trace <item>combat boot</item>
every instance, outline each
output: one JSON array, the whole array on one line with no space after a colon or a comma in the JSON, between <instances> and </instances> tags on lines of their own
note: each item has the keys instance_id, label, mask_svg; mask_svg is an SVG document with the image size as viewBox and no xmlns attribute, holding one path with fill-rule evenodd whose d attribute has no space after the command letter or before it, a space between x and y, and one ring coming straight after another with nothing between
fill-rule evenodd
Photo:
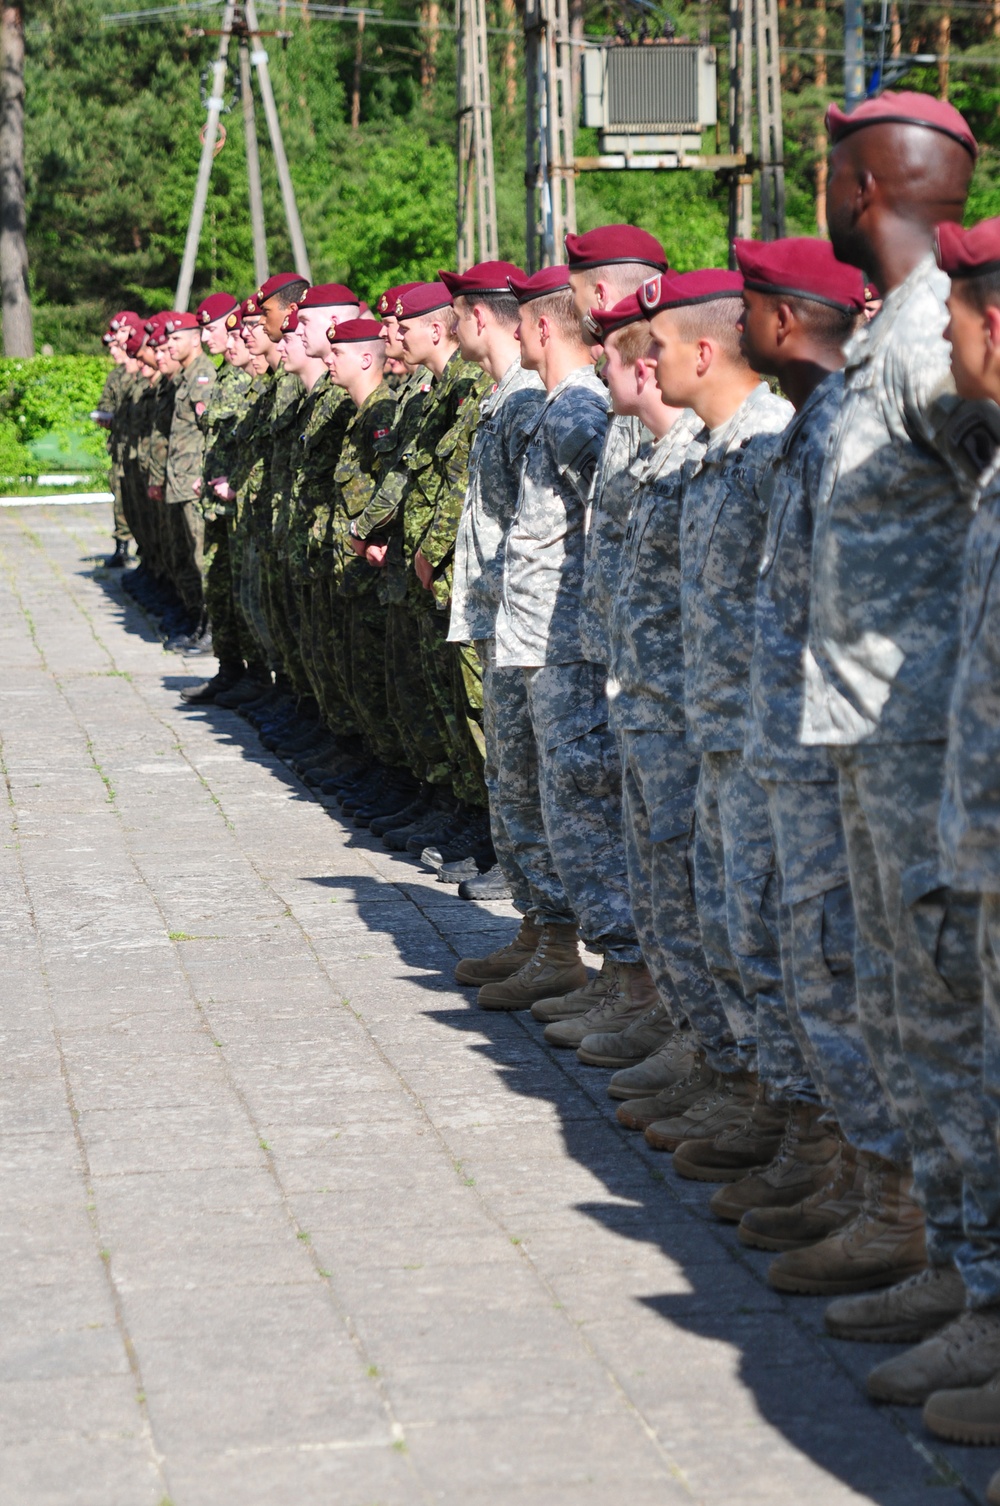
<instances>
[{"instance_id":1,"label":"combat boot","mask_svg":"<svg viewBox=\"0 0 1000 1506\"><path fill-rule=\"evenodd\" d=\"M587 978L587 971L580 958L576 925L547 925L543 926L535 953L513 974L503 981L487 983L479 990L478 999L479 1006L488 1010L517 1010L529 1008L538 998L552 996L562 990L568 992L583 985Z\"/></svg>"},{"instance_id":2,"label":"combat boot","mask_svg":"<svg viewBox=\"0 0 1000 1506\"><path fill-rule=\"evenodd\" d=\"M892 1285L923 1270L927 1263L923 1213L911 1196L912 1178L890 1163L867 1152L858 1156L865 1168L865 1192L861 1210L847 1225L815 1245L781 1254L771 1265L768 1272L769 1283L779 1291L833 1296Z\"/></svg>"},{"instance_id":3,"label":"combat boot","mask_svg":"<svg viewBox=\"0 0 1000 1506\"><path fill-rule=\"evenodd\" d=\"M216 703L228 709L236 709L249 702L257 699L263 692L265 685L252 678L247 674L232 688L216 697Z\"/></svg>"},{"instance_id":4,"label":"combat boot","mask_svg":"<svg viewBox=\"0 0 1000 1506\"><path fill-rule=\"evenodd\" d=\"M941 1329L966 1308L966 1291L964 1283L954 1266L930 1266L918 1274L885 1289L836 1300L826 1308L825 1327L833 1337L863 1342L916 1343Z\"/></svg>"},{"instance_id":5,"label":"combat boot","mask_svg":"<svg viewBox=\"0 0 1000 1506\"><path fill-rule=\"evenodd\" d=\"M485 983L503 980L510 977L532 958L541 938L541 929L529 917L523 917L516 937L505 946L481 958L468 958L460 960L455 967L455 980L464 985L480 987Z\"/></svg>"},{"instance_id":6,"label":"combat boot","mask_svg":"<svg viewBox=\"0 0 1000 1506\"><path fill-rule=\"evenodd\" d=\"M621 1032L595 1033L584 1038L577 1051L580 1061L589 1065L617 1068L639 1063L676 1034L676 1027L671 1013L657 996L656 1002Z\"/></svg>"},{"instance_id":7,"label":"combat boot","mask_svg":"<svg viewBox=\"0 0 1000 1506\"><path fill-rule=\"evenodd\" d=\"M743 1214L738 1231L740 1241L750 1247L779 1252L815 1245L846 1225L859 1213L864 1201L865 1169L860 1165L855 1148L844 1143L830 1168L826 1183L800 1202L789 1207L756 1207Z\"/></svg>"},{"instance_id":8,"label":"combat boot","mask_svg":"<svg viewBox=\"0 0 1000 1506\"><path fill-rule=\"evenodd\" d=\"M547 1024L543 1038L551 1045L567 1049L578 1048L587 1035L619 1032L647 1013L658 1000L657 992L645 962L632 964L613 963L614 978L602 1001L581 1015Z\"/></svg>"},{"instance_id":9,"label":"combat boot","mask_svg":"<svg viewBox=\"0 0 1000 1506\"><path fill-rule=\"evenodd\" d=\"M774 1159L758 1171L745 1176L718 1191L710 1201L711 1211L722 1220L738 1223L749 1209L765 1207L791 1207L827 1184L842 1143L832 1127L822 1121L823 1109L820 1105L797 1103L792 1106L784 1134Z\"/></svg>"},{"instance_id":10,"label":"combat boot","mask_svg":"<svg viewBox=\"0 0 1000 1506\"><path fill-rule=\"evenodd\" d=\"M653 1096L686 1077L694 1062L697 1045L692 1031L687 1026L674 1029L664 1042L643 1060L635 1065L616 1072L609 1081L608 1096L624 1101Z\"/></svg>"},{"instance_id":11,"label":"combat boot","mask_svg":"<svg viewBox=\"0 0 1000 1506\"><path fill-rule=\"evenodd\" d=\"M942 1389L931 1394L923 1408L923 1421L929 1431L939 1437L957 1444L995 1446L1000 1444L1000 1373L984 1385L976 1388ZM986 1499L991 1502L1000 1501L1000 1472L991 1480ZM996 1494L989 1493L996 1488Z\"/></svg>"},{"instance_id":12,"label":"combat boot","mask_svg":"<svg viewBox=\"0 0 1000 1506\"><path fill-rule=\"evenodd\" d=\"M745 1122L752 1105L757 1084L746 1073L718 1077L713 1088L688 1100L684 1109L650 1123L645 1130L646 1141L653 1149L673 1151L684 1142L699 1139L711 1140L725 1128Z\"/></svg>"},{"instance_id":13,"label":"combat boot","mask_svg":"<svg viewBox=\"0 0 1000 1506\"><path fill-rule=\"evenodd\" d=\"M211 679L198 686L185 688L180 693L183 701L190 705L212 704L218 694L234 686L241 676L242 671L240 666L228 667L220 665L218 673Z\"/></svg>"},{"instance_id":14,"label":"combat boot","mask_svg":"<svg viewBox=\"0 0 1000 1506\"><path fill-rule=\"evenodd\" d=\"M898 1405L922 1405L934 1392L982 1386L1000 1372L1000 1308L964 1311L938 1332L903 1354L877 1365L869 1374L866 1391L873 1401Z\"/></svg>"},{"instance_id":15,"label":"combat boot","mask_svg":"<svg viewBox=\"0 0 1000 1506\"><path fill-rule=\"evenodd\" d=\"M458 895L461 900L487 902L509 899L513 896L502 867L497 863L485 873L461 881L458 887Z\"/></svg>"},{"instance_id":16,"label":"combat boot","mask_svg":"<svg viewBox=\"0 0 1000 1506\"><path fill-rule=\"evenodd\" d=\"M690 1071L651 1096L644 1096L621 1103L616 1111L616 1119L625 1127L643 1132L653 1123L675 1117L684 1112L687 1107L713 1089L720 1080L718 1073L710 1067L701 1052L696 1052Z\"/></svg>"},{"instance_id":17,"label":"combat boot","mask_svg":"<svg viewBox=\"0 0 1000 1506\"><path fill-rule=\"evenodd\" d=\"M711 1139L702 1133L678 1146L673 1157L673 1169L685 1179L715 1182L736 1182L753 1170L763 1169L777 1155L788 1121L787 1105L775 1105L768 1101L765 1085L758 1085L755 1095L743 1120L731 1122Z\"/></svg>"},{"instance_id":18,"label":"combat boot","mask_svg":"<svg viewBox=\"0 0 1000 1506\"><path fill-rule=\"evenodd\" d=\"M388 832L421 818L425 815L431 798L431 787L424 782L415 792L410 802L399 811L373 818L369 825L371 833L381 839Z\"/></svg>"},{"instance_id":19,"label":"combat boot","mask_svg":"<svg viewBox=\"0 0 1000 1506\"><path fill-rule=\"evenodd\" d=\"M537 1000L532 1006L531 1013L534 1019L546 1024L573 1018L587 1014L591 1010L603 1004L616 979L615 963L606 956L598 973L588 979L584 985L563 996Z\"/></svg>"}]
</instances>

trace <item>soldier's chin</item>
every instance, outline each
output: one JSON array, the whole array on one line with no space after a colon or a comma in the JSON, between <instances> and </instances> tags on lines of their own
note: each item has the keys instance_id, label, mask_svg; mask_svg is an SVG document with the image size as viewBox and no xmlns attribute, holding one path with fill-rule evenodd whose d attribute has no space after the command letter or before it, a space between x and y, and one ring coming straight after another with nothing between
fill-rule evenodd
<instances>
[{"instance_id":1,"label":"soldier's chin","mask_svg":"<svg viewBox=\"0 0 1000 1506\"><path fill-rule=\"evenodd\" d=\"M854 229L842 228L831 222L828 228L830 239L835 255L839 261L865 271L871 259L871 248L866 238Z\"/></svg>"}]
</instances>

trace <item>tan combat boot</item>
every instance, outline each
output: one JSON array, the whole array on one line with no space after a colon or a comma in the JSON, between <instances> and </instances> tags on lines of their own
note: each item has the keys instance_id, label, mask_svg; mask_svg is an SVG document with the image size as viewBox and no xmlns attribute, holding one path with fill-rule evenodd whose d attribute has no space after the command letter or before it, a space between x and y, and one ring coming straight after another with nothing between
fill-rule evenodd
<instances>
[{"instance_id":1,"label":"tan combat boot","mask_svg":"<svg viewBox=\"0 0 1000 1506\"><path fill-rule=\"evenodd\" d=\"M793 1105L779 1149L771 1163L720 1190L711 1198L710 1207L715 1215L725 1221L739 1222L750 1209L779 1207L788 1208L825 1185L840 1151L841 1141L834 1129L822 1121L823 1109L820 1105L798 1103Z\"/></svg>"},{"instance_id":2,"label":"tan combat boot","mask_svg":"<svg viewBox=\"0 0 1000 1506\"><path fill-rule=\"evenodd\" d=\"M487 1010L519 1010L529 1008L537 999L580 988L587 980L587 972L580 958L578 935L575 925L544 925L535 952L517 971L504 980L485 984L478 993L478 1005Z\"/></svg>"},{"instance_id":3,"label":"tan combat boot","mask_svg":"<svg viewBox=\"0 0 1000 1506\"><path fill-rule=\"evenodd\" d=\"M697 1050L697 1043L692 1031L685 1027L673 1030L663 1043L643 1060L635 1065L616 1072L608 1084L608 1095L614 1099L625 1101L653 1096L684 1079L693 1067ZM638 1028L642 1021L629 1029Z\"/></svg>"},{"instance_id":4,"label":"tan combat boot","mask_svg":"<svg viewBox=\"0 0 1000 1506\"><path fill-rule=\"evenodd\" d=\"M680 1113L651 1123L645 1130L646 1141L653 1149L673 1151L682 1143L698 1139L711 1140L724 1129L732 1125L745 1123L750 1112L757 1083L746 1074L719 1077L712 1090L699 1096Z\"/></svg>"},{"instance_id":5,"label":"tan combat boot","mask_svg":"<svg viewBox=\"0 0 1000 1506\"><path fill-rule=\"evenodd\" d=\"M782 1254L769 1267L768 1280L779 1291L834 1296L894 1284L924 1269L927 1263L923 1213L911 1195L912 1178L881 1158L865 1153L859 1157L866 1166L865 1196L861 1211L849 1224L816 1245Z\"/></svg>"},{"instance_id":6,"label":"tan combat boot","mask_svg":"<svg viewBox=\"0 0 1000 1506\"><path fill-rule=\"evenodd\" d=\"M934 1392L982 1386L1000 1371L1000 1308L964 1311L938 1332L913 1348L876 1366L869 1374L867 1387L868 1397L879 1402L898 1405L923 1405Z\"/></svg>"},{"instance_id":7,"label":"tan combat boot","mask_svg":"<svg viewBox=\"0 0 1000 1506\"><path fill-rule=\"evenodd\" d=\"M719 1074L709 1066L700 1051L695 1056L688 1073L677 1077L673 1083L651 1096L646 1096L621 1103L616 1112L617 1121L629 1129L645 1131L650 1124L679 1115L694 1102L713 1089L719 1081Z\"/></svg>"},{"instance_id":8,"label":"tan combat boot","mask_svg":"<svg viewBox=\"0 0 1000 1506\"><path fill-rule=\"evenodd\" d=\"M621 1032L596 1032L585 1037L577 1049L579 1060L588 1065L617 1068L640 1063L677 1033L672 1014L658 998L655 1003Z\"/></svg>"},{"instance_id":9,"label":"tan combat boot","mask_svg":"<svg viewBox=\"0 0 1000 1506\"><path fill-rule=\"evenodd\" d=\"M616 980L615 962L605 958L599 972L585 982L583 986L564 995L544 998L536 1001L530 1008L533 1018L546 1024L582 1015L603 1003L610 989L614 987Z\"/></svg>"},{"instance_id":10,"label":"tan combat boot","mask_svg":"<svg viewBox=\"0 0 1000 1506\"><path fill-rule=\"evenodd\" d=\"M459 983L472 986L481 986L485 983L504 980L516 972L532 957L541 938L541 929L525 916L516 937L507 945L481 958L468 958L460 960L456 965L454 975Z\"/></svg>"},{"instance_id":11,"label":"tan combat boot","mask_svg":"<svg viewBox=\"0 0 1000 1506\"><path fill-rule=\"evenodd\" d=\"M994 1446L1000 1444L1000 1373L984 1385L976 1388L943 1389L932 1393L924 1406L923 1421L928 1430L937 1436L958 1444ZM1000 1472L990 1481L990 1490L1000 1486ZM1000 1501L1000 1488L996 1495L987 1493L987 1501Z\"/></svg>"},{"instance_id":12,"label":"tan combat boot","mask_svg":"<svg viewBox=\"0 0 1000 1506\"><path fill-rule=\"evenodd\" d=\"M916 1275L885 1289L836 1300L828 1306L824 1317L827 1330L833 1337L864 1342L915 1343L941 1329L966 1308L966 1291L964 1283L954 1266L931 1266Z\"/></svg>"},{"instance_id":13,"label":"tan combat boot","mask_svg":"<svg viewBox=\"0 0 1000 1506\"><path fill-rule=\"evenodd\" d=\"M615 981L602 1002L583 1015L549 1024L544 1031L544 1038L550 1045L570 1049L576 1049L586 1037L594 1033L621 1031L658 1002L658 995L645 963L634 964L615 963Z\"/></svg>"},{"instance_id":14,"label":"tan combat boot","mask_svg":"<svg viewBox=\"0 0 1000 1506\"><path fill-rule=\"evenodd\" d=\"M710 1140L700 1136L678 1146L673 1159L673 1168L679 1175L688 1179L713 1182L735 1182L746 1176L749 1171L765 1168L778 1152L788 1121L788 1108L784 1105L776 1106L768 1101L765 1085L759 1085L750 1109L743 1121L730 1124Z\"/></svg>"},{"instance_id":15,"label":"tan combat boot","mask_svg":"<svg viewBox=\"0 0 1000 1506\"><path fill-rule=\"evenodd\" d=\"M826 1183L800 1202L790 1207L757 1207L746 1212L741 1219L738 1233L741 1242L752 1247L772 1251L794 1250L817 1244L853 1220L863 1206L865 1174L853 1147L845 1143L830 1168Z\"/></svg>"}]
</instances>

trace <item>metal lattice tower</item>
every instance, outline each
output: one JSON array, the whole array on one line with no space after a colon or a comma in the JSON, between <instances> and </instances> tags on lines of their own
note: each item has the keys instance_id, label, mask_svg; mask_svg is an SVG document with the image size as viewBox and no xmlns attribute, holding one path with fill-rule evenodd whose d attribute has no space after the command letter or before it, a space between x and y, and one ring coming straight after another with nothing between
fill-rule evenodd
<instances>
[{"instance_id":1,"label":"metal lattice tower","mask_svg":"<svg viewBox=\"0 0 1000 1506\"><path fill-rule=\"evenodd\" d=\"M562 262L565 233L576 231L575 176L575 124L573 73L577 64L570 41L568 0L526 0L524 18L527 82L526 223L528 271Z\"/></svg>"},{"instance_id":2,"label":"metal lattice tower","mask_svg":"<svg viewBox=\"0 0 1000 1506\"><path fill-rule=\"evenodd\" d=\"M462 272L477 261L496 260L499 254L497 227L490 79L485 0L457 0L458 47L457 52L458 138L457 265Z\"/></svg>"},{"instance_id":3,"label":"metal lattice tower","mask_svg":"<svg viewBox=\"0 0 1000 1506\"><path fill-rule=\"evenodd\" d=\"M756 64L758 151L755 159L760 171L760 233L763 240L777 239L785 235L785 198L781 90L778 35L777 0L729 0L730 57L729 96L730 152L744 155L748 165L731 177L729 231L731 239L753 235L753 96L754 60Z\"/></svg>"}]
</instances>

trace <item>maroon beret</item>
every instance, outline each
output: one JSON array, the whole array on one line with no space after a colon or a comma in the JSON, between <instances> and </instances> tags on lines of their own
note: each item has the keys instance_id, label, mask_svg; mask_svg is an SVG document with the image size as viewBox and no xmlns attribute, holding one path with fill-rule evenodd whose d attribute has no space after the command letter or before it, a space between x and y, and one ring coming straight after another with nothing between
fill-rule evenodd
<instances>
[{"instance_id":1,"label":"maroon beret","mask_svg":"<svg viewBox=\"0 0 1000 1506\"><path fill-rule=\"evenodd\" d=\"M124 349L127 355L134 358L139 352L147 340L147 336L143 327L131 330L125 343Z\"/></svg>"},{"instance_id":2,"label":"maroon beret","mask_svg":"<svg viewBox=\"0 0 1000 1506\"><path fill-rule=\"evenodd\" d=\"M104 345L110 345L113 340L113 334L109 329L101 336L101 340Z\"/></svg>"},{"instance_id":3,"label":"maroon beret","mask_svg":"<svg viewBox=\"0 0 1000 1506\"><path fill-rule=\"evenodd\" d=\"M338 344L364 342L371 343L380 340L380 327L374 320L363 318L335 321L327 332L330 342Z\"/></svg>"},{"instance_id":4,"label":"maroon beret","mask_svg":"<svg viewBox=\"0 0 1000 1506\"><path fill-rule=\"evenodd\" d=\"M200 328L200 324L196 315L188 312L174 312L169 313L164 323L164 332L168 335L178 332L189 330L196 330Z\"/></svg>"},{"instance_id":5,"label":"maroon beret","mask_svg":"<svg viewBox=\"0 0 1000 1506\"><path fill-rule=\"evenodd\" d=\"M134 311L126 310L115 314L109 322L109 329L116 333L126 327L134 329L142 326L142 318Z\"/></svg>"},{"instance_id":6,"label":"maroon beret","mask_svg":"<svg viewBox=\"0 0 1000 1506\"><path fill-rule=\"evenodd\" d=\"M569 269L565 264L544 268L531 275L521 272L508 278L509 289L521 305L534 299L570 290Z\"/></svg>"},{"instance_id":7,"label":"maroon beret","mask_svg":"<svg viewBox=\"0 0 1000 1506\"><path fill-rule=\"evenodd\" d=\"M196 311L196 317L200 326L204 328L210 324L224 318L239 307L239 301L232 295L225 292L220 292L211 295L202 301Z\"/></svg>"},{"instance_id":8,"label":"maroon beret","mask_svg":"<svg viewBox=\"0 0 1000 1506\"><path fill-rule=\"evenodd\" d=\"M637 293L633 293L628 295L609 309L591 308L582 321L586 332L595 342L601 342L614 332L631 324L646 320L646 313L640 305Z\"/></svg>"},{"instance_id":9,"label":"maroon beret","mask_svg":"<svg viewBox=\"0 0 1000 1506\"><path fill-rule=\"evenodd\" d=\"M490 261L477 264L464 273L440 271L439 278L449 290L453 297L477 294L500 293L510 295L509 277L523 275L522 270L515 264L504 261Z\"/></svg>"},{"instance_id":10,"label":"maroon beret","mask_svg":"<svg viewBox=\"0 0 1000 1506\"><path fill-rule=\"evenodd\" d=\"M284 314L281 325L281 334L287 334L296 331L299 323L297 306L293 304Z\"/></svg>"},{"instance_id":11,"label":"maroon beret","mask_svg":"<svg viewBox=\"0 0 1000 1506\"><path fill-rule=\"evenodd\" d=\"M938 264L951 278L971 277L1000 270L1000 216L982 221L969 229L964 229L955 223L943 222L936 227L936 253Z\"/></svg>"},{"instance_id":12,"label":"maroon beret","mask_svg":"<svg viewBox=\"0 0 1000 1506\"><path fill-rule=\"evenodd\" d=\"M660 242L649 233L635 226L618 224L596 228L581 235L566 234L565 245L570 269L576 271L599 266L636 262L644 263L661 270L666 270L668 264L666 254Z\"/></svg>"},{"instance_id":13,"label":"maroon beret","mask_svg":"<svg viewBox=\"0 0 1000 1506\"><path fill-rule=\"evenodd\" d=\"M881 300L881 293L875 284L870 280L865 283L864 291L864 295L866 303Z\"/></svg>"},{"instance_id":14,"label":"maroon beret","mask_svg":"<svg viewBox=\"0 0 1000 1506\"><path fill-rule=\"evenodd\" d=\"M357 306L358 299L351 289L341 284L331 283L311 286L296 303L299 310L334 306Z\"/></svg>"},{"instance_id":15,"label":"maroon beret","mask_svg":"<svg viewBox=\"0 0 1000 1506\"><path fill-rule=\"evenodd\" d=\"M150 346L155 349L162 345L166 337L165 326L166 322L170 316L170 311L163 311L153 316L146 323L144 327Z\"/></svg>"},{"instance_id":16,"label":"maroon beret","mask_svg":"<svg viewBox=\"0 0 1000 1506\"><path fill-rule=\"evenodd\" d=\"M815 238L794 237L770 242L737 238L733 243L737 262L747 288L768 293L805 298L858 314L864 309L864 280L861 271L837 259L829 242Z\"/></svg>"},{"instance_id":17,"label":"maroon beret","mask_svg":"<svg viewBox=\"0 0 1000 1506\"><path fill-rule=\"evenodd\" d=\"M889 123L916 125L940 132L959 142L975 159L978 154L977 142L966 120L953 105L928 94L912 91L894 92L888 91L875 98L867 100L848 115L835 104L828 106L824 122L834 145L849 134L868 126Z\"/></svg>"},{"instance_id":18,"label":"maroon beret","mask_svg":"<svg viewBox=\"0 0 1000 1506\"><path fill-rule=\"evenodd\" d=\"M264 281L254 295L257 305L261 304L283 288L296 283L308 283L309 279L296 272L275 274Z\"/></svg>"},{"instance_id":19,"label":"maroon beret","mask_svg":"<svg viewBox=\"0 0 1000 1506\"><path fill-rule=\"evenodd\" d=\"M682 274L668 273L647 279L641 286L638 293L639 302L646 314L651 317L662 310L718 300L722 298L742 296L743 279L740 273L721 269L705 269Z\"/></svg>"},{"instance_id":20,"label":"maroon beret","mask_svg":"<svg viewBox=\"0 0 1000 1506\"><path fill-rule=\"evenodd\" d=\"M377 303L378 314L383 317L390 316L395 317L395 306L397 301L403 293L419 285L415 282L408 282L385 289Z\"/></svg>"},{"instance_id":21,"label":"maroon beret","mask_svg":"<svg viewBox=\"0 0 1000 1506\"><path fill-rule=\"evenodd\" d=\"M451 293L444 283L440 281L415 283L398 296L394 308L396 316L401 319L412 319L451 305Z\"/></svg>"}]
</instances>

